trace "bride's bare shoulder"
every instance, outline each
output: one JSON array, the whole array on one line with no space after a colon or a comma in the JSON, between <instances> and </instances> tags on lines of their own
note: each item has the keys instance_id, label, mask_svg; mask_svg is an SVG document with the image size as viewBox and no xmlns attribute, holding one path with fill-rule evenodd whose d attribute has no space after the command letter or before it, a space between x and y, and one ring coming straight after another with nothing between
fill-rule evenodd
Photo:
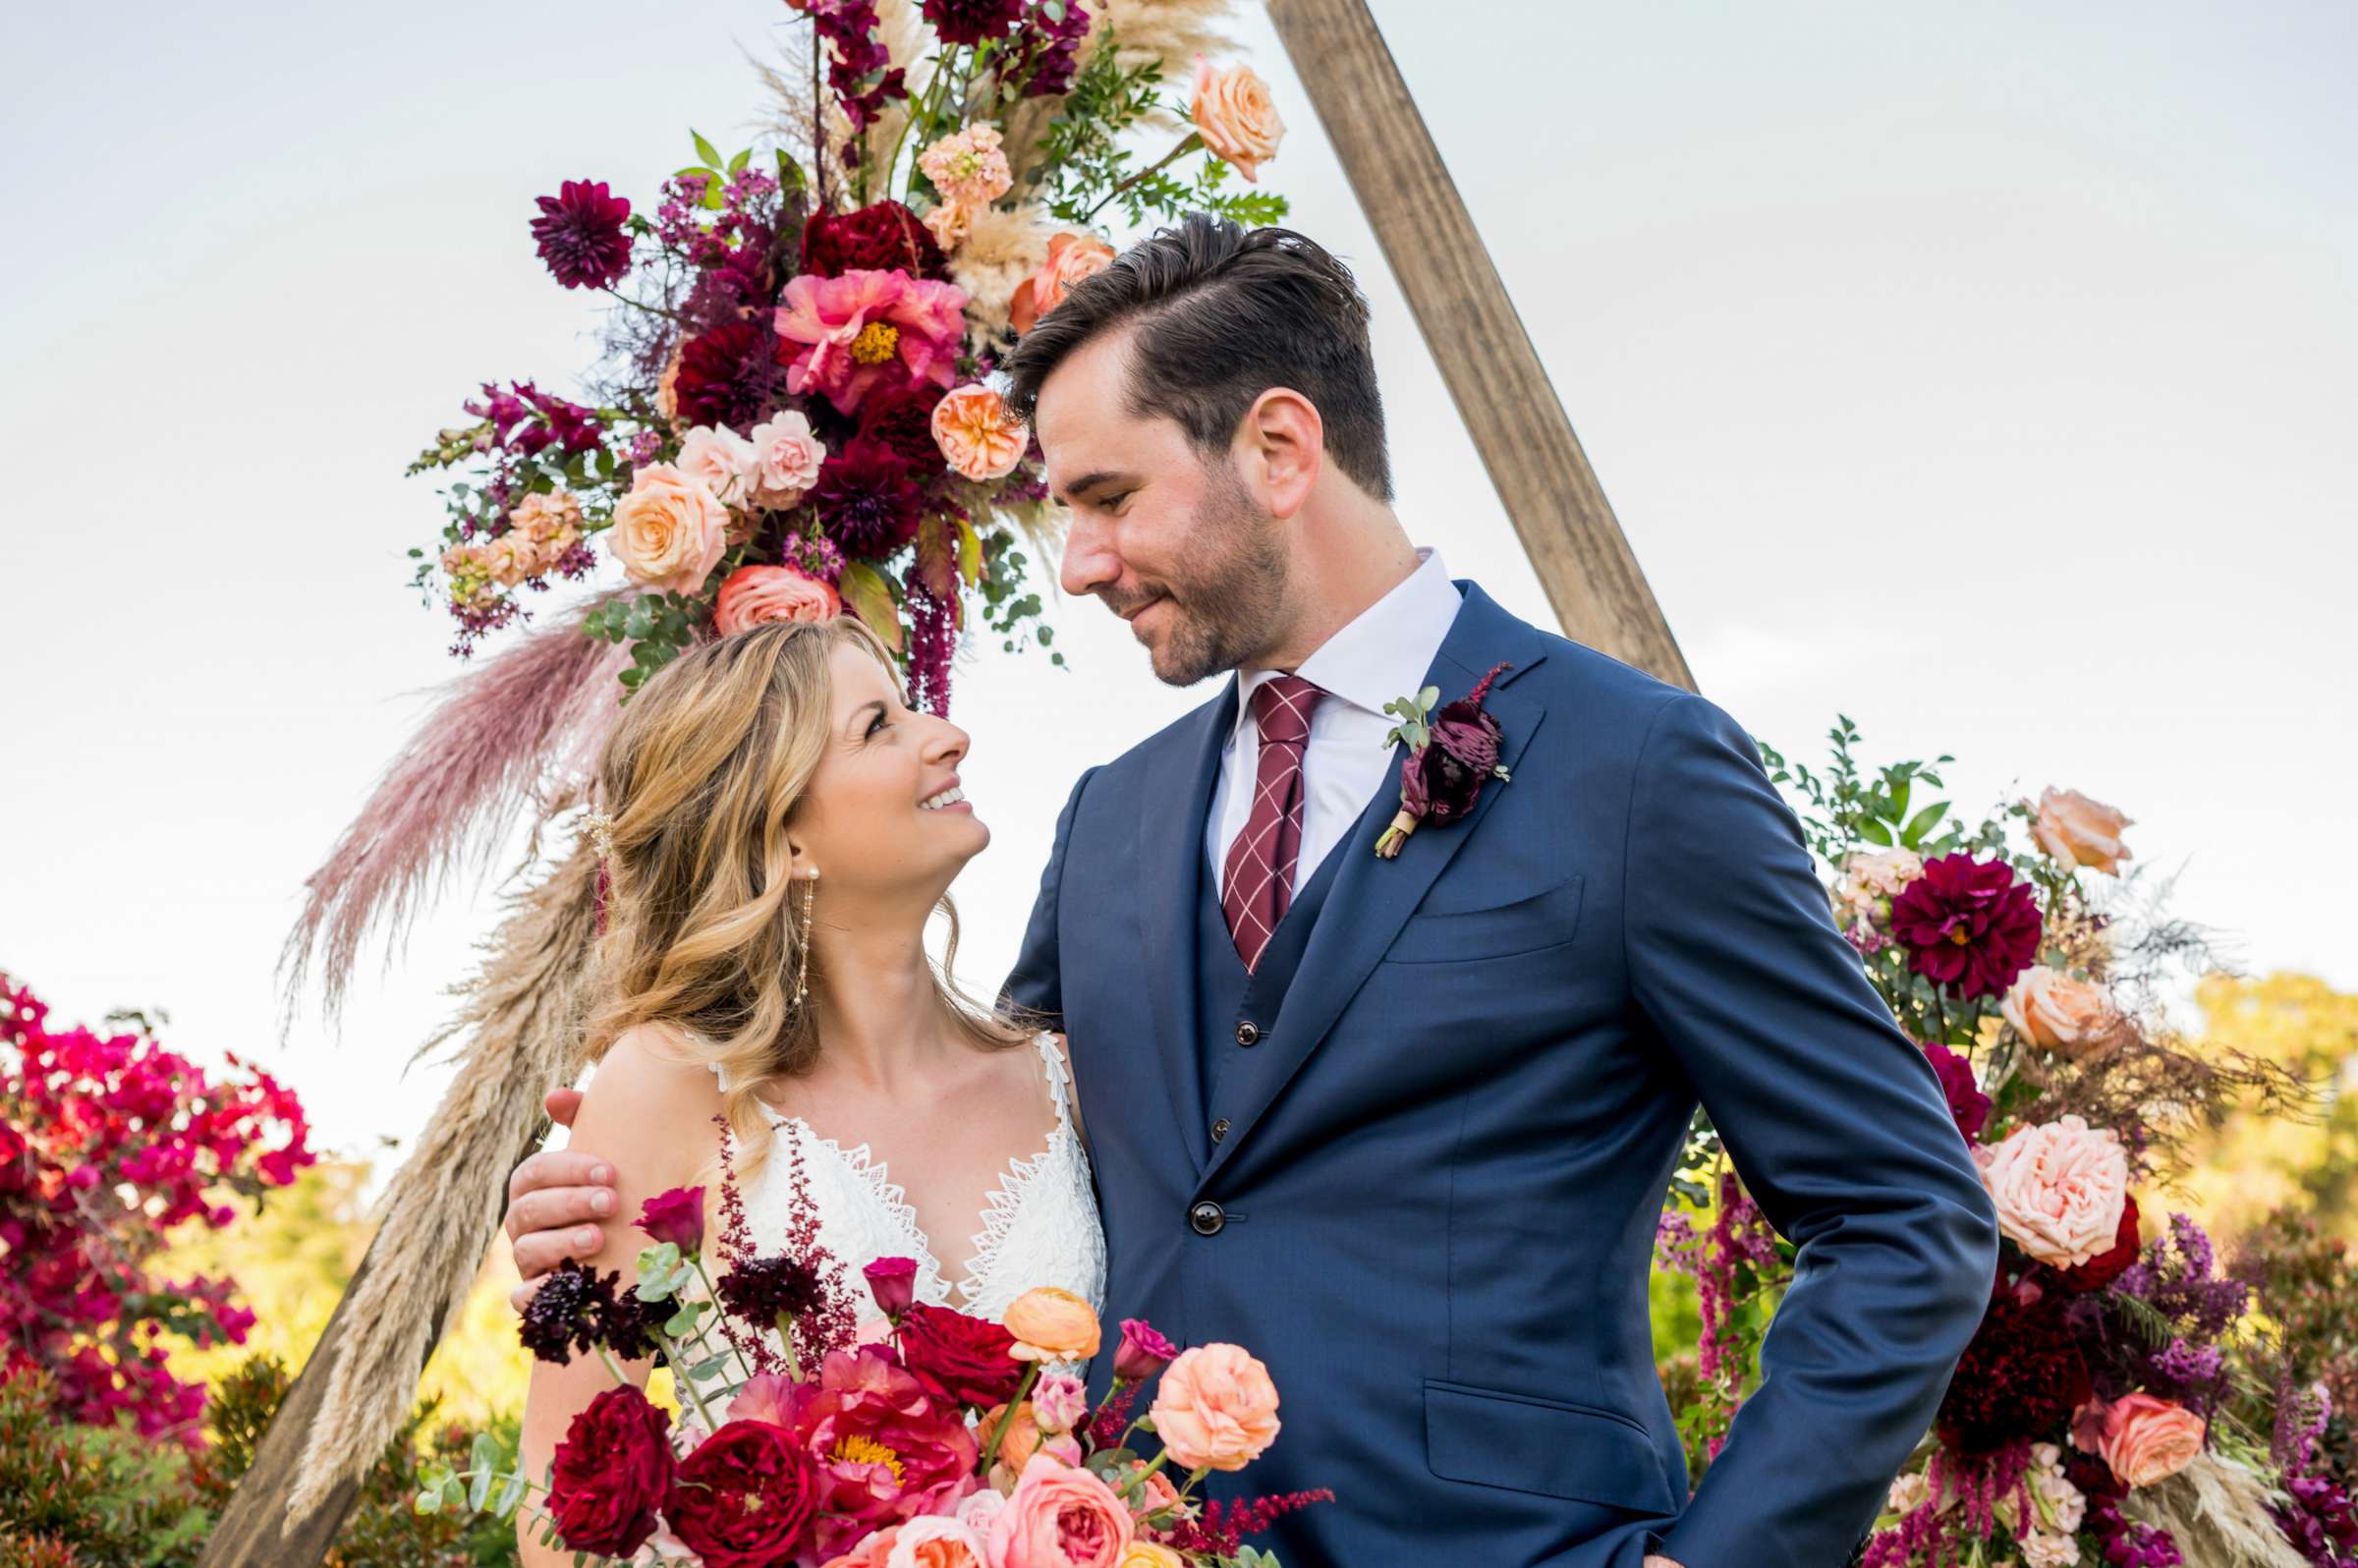
<instances>
[{"instance_id":1,"label":"bride's bare shoulder","mask_svg":"<svg viewBox=\"0 0 2358 1568\"><path fill-rule=\"evenodd\" d=\"M584 1114L602 1108L615 1115L668 1121L689 1117L701 1122L709 1118L721 1098L716 1080L702 1054L682 1034L664 1025L652 1023L637 1026L617 1038L597 1063L586 1091Z\"/></svg>"}]
</instances>

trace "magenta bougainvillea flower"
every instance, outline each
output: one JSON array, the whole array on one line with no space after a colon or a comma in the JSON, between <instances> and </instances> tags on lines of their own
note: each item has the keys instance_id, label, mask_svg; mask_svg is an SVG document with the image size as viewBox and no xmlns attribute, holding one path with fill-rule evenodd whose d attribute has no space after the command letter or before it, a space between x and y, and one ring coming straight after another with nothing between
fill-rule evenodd
<instances>
[{"instance_id":1,"label":"magenta bougainvillea flower","mask_svg":"<svg viewBox=\"0 0 2358 1568\"><path fill-rule=\"evenodd\" d=\"M1967 999L2001 994L2037 957L2042 925L2034 893L2001 859L1977 863L1969 854L1957 853L1927 862L1922 874L1893 899L1890 925L1893 936L1910 949L1910 969L1934 982Z\"/></svg>"},{"instance_id":2,"label":"magenta bougainvillea flower","mask_svg":"<svg viewBox=\"0 0 2358 1568\"><path fill-rule=\"evenodd\" d=\"M605 182L565 181L558 196L535 198L541 215L530 225L539 253L556 280L569 289L610 287L630 270L631 240L625 226L632 208L627 198L611 195Z\"/></svg>"}]
</instances>

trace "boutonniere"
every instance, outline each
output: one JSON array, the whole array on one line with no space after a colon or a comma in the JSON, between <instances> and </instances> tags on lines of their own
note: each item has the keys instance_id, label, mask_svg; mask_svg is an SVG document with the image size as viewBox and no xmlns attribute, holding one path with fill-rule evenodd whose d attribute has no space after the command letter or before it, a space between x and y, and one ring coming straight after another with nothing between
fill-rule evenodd
<instances>
[{"instance_id":1,"label":"boutonniere","mask_svg":"<svg viewBox=\"0 0 2358 1568\"><path fill-rule=\"evenodd\" d=\"M1509 782L1510 774L1498 761L1502 737L1500 725L1482 705L1495 678L1512 666L1502 663L1492 668L1466 697L1434 711L1440 692L1434 687L1385 704L1383 711L1401 718L1386 740L1410 748L1401 767L1401 808L1375 848L1379 858L1395 858L1406 839L1428 815L1440 824L1460 820L1472 812L1487 782Z\"/></svg>"}]
</instances>

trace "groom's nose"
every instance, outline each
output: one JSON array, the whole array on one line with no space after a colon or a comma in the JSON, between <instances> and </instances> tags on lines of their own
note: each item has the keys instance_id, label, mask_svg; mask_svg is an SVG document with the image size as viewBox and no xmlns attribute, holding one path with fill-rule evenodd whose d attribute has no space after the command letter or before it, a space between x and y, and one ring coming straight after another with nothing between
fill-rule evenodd
<instances>
[{"instance_id":1,"label":"groom's nose","mask_svg":"<svg viewBox=\"0 0 2358 1568\"><path fill-rule=\"evenodd\" d=\"M1060 571L1060 585L1067 595L1078 596L1095 592L1098 588L1119 581L1124 564L1111 545L1112 530L1102 521L1076 507L1069 522Z\"/></svg>"}]
</instances>

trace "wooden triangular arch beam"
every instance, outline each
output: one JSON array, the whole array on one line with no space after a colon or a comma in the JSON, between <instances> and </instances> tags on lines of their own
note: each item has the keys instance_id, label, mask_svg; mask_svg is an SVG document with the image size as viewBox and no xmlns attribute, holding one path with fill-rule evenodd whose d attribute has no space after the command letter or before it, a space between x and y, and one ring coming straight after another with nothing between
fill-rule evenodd
<instances>
[{"instance_id":1,"label":"wooden triangular arch beam","mask_svg":"<svg viewBox=\"0 0 2358 1568\"><path fill-rule=\"evenodd\" d=\"M1566 635L1690 691L1696 687L1688 667L1365 0L1268 0L1268 12Z\"/></svg>"}]
</instances>

